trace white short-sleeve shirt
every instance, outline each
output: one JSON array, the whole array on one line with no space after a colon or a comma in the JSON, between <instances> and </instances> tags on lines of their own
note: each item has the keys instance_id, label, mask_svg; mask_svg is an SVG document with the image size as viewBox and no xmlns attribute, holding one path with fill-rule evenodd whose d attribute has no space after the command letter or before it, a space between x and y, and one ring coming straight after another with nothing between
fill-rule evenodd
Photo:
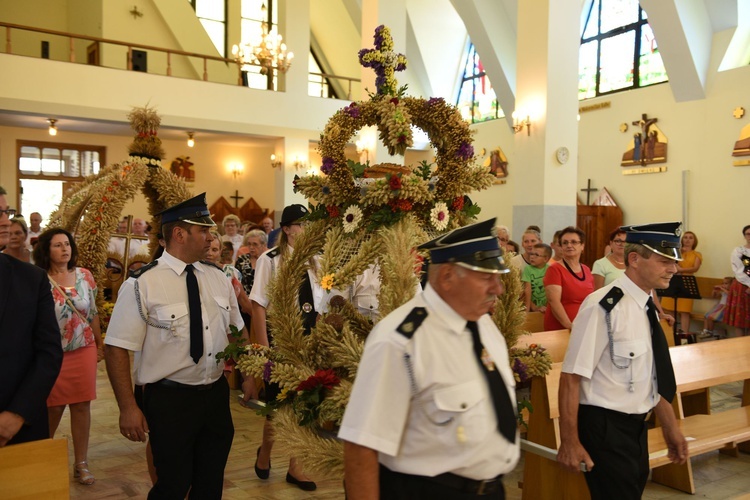
<instances>
[{"instance_id":1,"label":"white short-sleeve shirt","mask_svg":"<svg viewBox=\"0 0 750 500\"><path fill-rule=\"evenodd\" d=\"M196 365L190 356L190 326L186 279L185 263L165 251L155 267L149 269L136 278L129 278L120 288L105 339L105 344L135 351L134 368L135 383L141 385L153 383L165 378L173 381L191 385L202 385L212 383L222 376L223 363L216 363L215 355L228 345L227 335L231 324L242 330L244 325L230 280L216 267L198 262L193 263L200 290L203 331L204 354ZM142 313L154 326L147 324L139 312L135 289L137 282Z\"/></svg>"},{"instance_id":2,"label":"white short-sleeve shirt","mask_svg":"<svg viewBox=\"0 0 750 500\"><path fill-rule=\"evenodd\" d=\"M590 294L584 301L573 323L569 344L562 367L562 372L581 375L579 403L596 406L631 414L648 413L659 401L652 347L650 324L648 320L646 306L649 295L635 284L626 274L612 283ZM613 341L611 350L607 330L606 311L599 303L614 287L619 287L624 293L610 313L610 320L613 333Z\"/></svg>"},{"instance_id":3,"label":"white short-sleeve shirt","mask_svg":"<svg viewBox=\"0 0 750 500\"><path fill-rule=\"evenodd\" d=\"M508 442L497 430L498 423L487 382L473 351L473 342L465 320L449 307L429 285L425 291L381 320L369 335L339 433L339 438L379 451L379 462L393 471L430 477L447 472L478 480L493 478L513 470L519 458L519 446ZM485 315L478 322L482 342L494 361L515 405L514 379L509 363L505 341L489 316ZM428 315L409 339L396 330L415 307L424 307ZM405 355L410 356L417 394L412 393Z\"/></svg>"}]
</instances>

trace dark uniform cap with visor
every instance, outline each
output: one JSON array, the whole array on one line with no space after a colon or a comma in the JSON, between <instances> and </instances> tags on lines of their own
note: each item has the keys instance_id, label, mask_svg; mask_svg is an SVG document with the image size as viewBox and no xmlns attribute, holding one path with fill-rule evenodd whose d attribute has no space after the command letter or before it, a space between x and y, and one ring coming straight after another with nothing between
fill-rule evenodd
<instances>
[{"instance_id":1,"label":"dark uniform cap with visor","mask_svg":"<svg viewBox=\"0 0 750 500\"><path fill-rule=\"evenodd\" d=\"M156 214L161 216L161 225L173 222L180 221L203 226L216 226L210 215L206 202L206 192L203 193L164 210Z\"/></svg>"},{"instance_id":2,"label":"dark uniform cap with visor","mask_svg":"<svg viewBox=\"0 0 750 500\"><path fill-rule=\"evenodd\" d=\"M288 226L305 216L309 214L309 210L301 204L293 204L284 208L280 222L280 226Z\"/></svg>"},{"instance_id":3,"label":"dark uniform cap with visor","mask_svg":"<svg viewBox=\"0 0 750 500\"><path fill-rule=\"evenodd\" d=\"M682 233L682 222L667 222L665 223L657 223L626 226L621 226L619 230L626 233L626 243L630 243L639 244L661 255L676 261L682 261L680 250L681 245L680 240Z\"/></svg>"},{"instance_id":4,"label":"dark uniform cap with visor","mask_svg":"<svg viewBox=\"0 0 750 500\"><path fill-rule=\"evenodd\" d=\"M417 248L430 251L430 263L436 264L445 263L453 263L471 270L488 273L505 273L509 272L503 257L503 252L500 248L494 229L496 218L459 228L423 244Z\"/></svg>"}]
</instances>

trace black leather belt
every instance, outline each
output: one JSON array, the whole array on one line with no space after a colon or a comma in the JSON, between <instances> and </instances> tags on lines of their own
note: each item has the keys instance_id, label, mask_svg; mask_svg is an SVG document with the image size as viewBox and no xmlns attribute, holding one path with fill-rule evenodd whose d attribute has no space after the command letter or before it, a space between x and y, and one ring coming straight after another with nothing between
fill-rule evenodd
<instances>
[{"instance_id":1,"label":"black leather belt","mask_svg":"<svg viewBox=\"0 0 750 500\"><path fill-rule=\"evenodd\" d=\"M484 480L476 480L467 478L450 473L445 473L432 477L423 477L427 480L463 492L479 495L488 495L497 492L502 486L502 475L496 477L492 479Z\"/></svg>"},{"instance_id":2,"label":"black leather belt","mask_svg":"<svg viewBox=\"0 0 750 500\"><path fill-rule=\"evenodd\" d=\"M587 409L591 411L598 411L602 413L605 413L623 420L632 420L640 422L646 421L652 416L653 410L646 413L638 414L631 414L620 412L618 411L591 405L579 405L583 409Z\"/></svg>"},{"instance_id":3,"label":"black leather belt","mask_svg":"<svg viewBox=\"0 0 750 500\"><path fill-rule=\"evenodd\" d=\"M216 381L212 383L203 385L193 385L185 384L166 379L162 379L152 384L168 388L198 391L204 391L212 389L223 377L221 377Z\"/></svg>"}]
</instances>

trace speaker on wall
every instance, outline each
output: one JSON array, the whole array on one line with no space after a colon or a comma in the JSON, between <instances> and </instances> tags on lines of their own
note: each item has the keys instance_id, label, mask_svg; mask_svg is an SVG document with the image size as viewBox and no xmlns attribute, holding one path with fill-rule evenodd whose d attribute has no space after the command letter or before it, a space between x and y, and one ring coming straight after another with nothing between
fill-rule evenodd
<instances>
[{"instance_id":1,"label":"speaker on wall","mask_svg":"<svg viewBox=\"0 0 750 500\"><path fill-rule=\"evenodd\" d=\"M49 59L49 41L41 41L41 58L48 59Z\"/></svg>"},{"instance_id":2,"label":"speaker on wall","mask_svg":"<svg viewBox=\"0 0 750 500\"><path fill-rule=\"evenodd\" d=\"M132 52L132 71L147 72L147 51L135 50L135 48Z\"/></svg>"}]
</instances>

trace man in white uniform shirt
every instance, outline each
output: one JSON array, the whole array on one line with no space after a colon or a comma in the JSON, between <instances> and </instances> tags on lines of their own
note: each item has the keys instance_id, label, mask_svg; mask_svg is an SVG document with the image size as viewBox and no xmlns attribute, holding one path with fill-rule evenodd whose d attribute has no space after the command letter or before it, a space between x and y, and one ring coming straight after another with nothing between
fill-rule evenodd
<instances>
[{"instance_id":1,"label":"man in white uniform shirt","mask_svg":"<svg viewBox=\"0 0 750 500\"><path fill-rule=\"evenodd\" d=\"M130 441L144 441L149 434L158 479L148 495L149 499L184 499L190 490L190 498L219 499L222 495L224 469L231 446L234 431L229 406L229 387L223 375L223 365L216 362L216 355L227 346L230 324L244 331L244 325L231 283L218 268L200 262L212 240L208 229L215 225L206 206L205 193L160 212L166 248L161 258L137 271L120 289L105 340L107 369L120 409L120 431ZM142 411L137 405L133 394L128 351L134 351L134 382L143 387Z\"/></svg>"},{"instance_id":2,"label":"man in white uniform shirt","mask_svg":"<svg viewBox=\"0 0 750 500\"><path fill-rule=\"evenodd\" d=\"M493 227L493 220L460 228L425 244L421 248L430 250L429 281L425 291L381 320L369 335L339 434L344 441L346 489L348 500L371 499L504 499L502 475L513 470L519 458L515 413L515 385L504 340L488 313L503 289L499 274L507 272Z\"/></svg>"},{"instance_id":3,"label":"man in white uniform shirt","mask_svg":"<svg viewBox=\"0 0 750 500\"><path fill-rule=\"evenodd\" d=\"M570 471L586 471L586 479L592 499L640 499L648 477L647 421L653 409L659 419L672 463L685 463L687 456L687 442L678 427L671 404L676 387L666 339L659 324L651 293L654 288L667 288L680 260L680 222L621 227L621 231L626 233L625 275L587 297L573 323L569 345L562 368L559 394L561 443L557 461Z\"/></svg>"}]
</instances>

